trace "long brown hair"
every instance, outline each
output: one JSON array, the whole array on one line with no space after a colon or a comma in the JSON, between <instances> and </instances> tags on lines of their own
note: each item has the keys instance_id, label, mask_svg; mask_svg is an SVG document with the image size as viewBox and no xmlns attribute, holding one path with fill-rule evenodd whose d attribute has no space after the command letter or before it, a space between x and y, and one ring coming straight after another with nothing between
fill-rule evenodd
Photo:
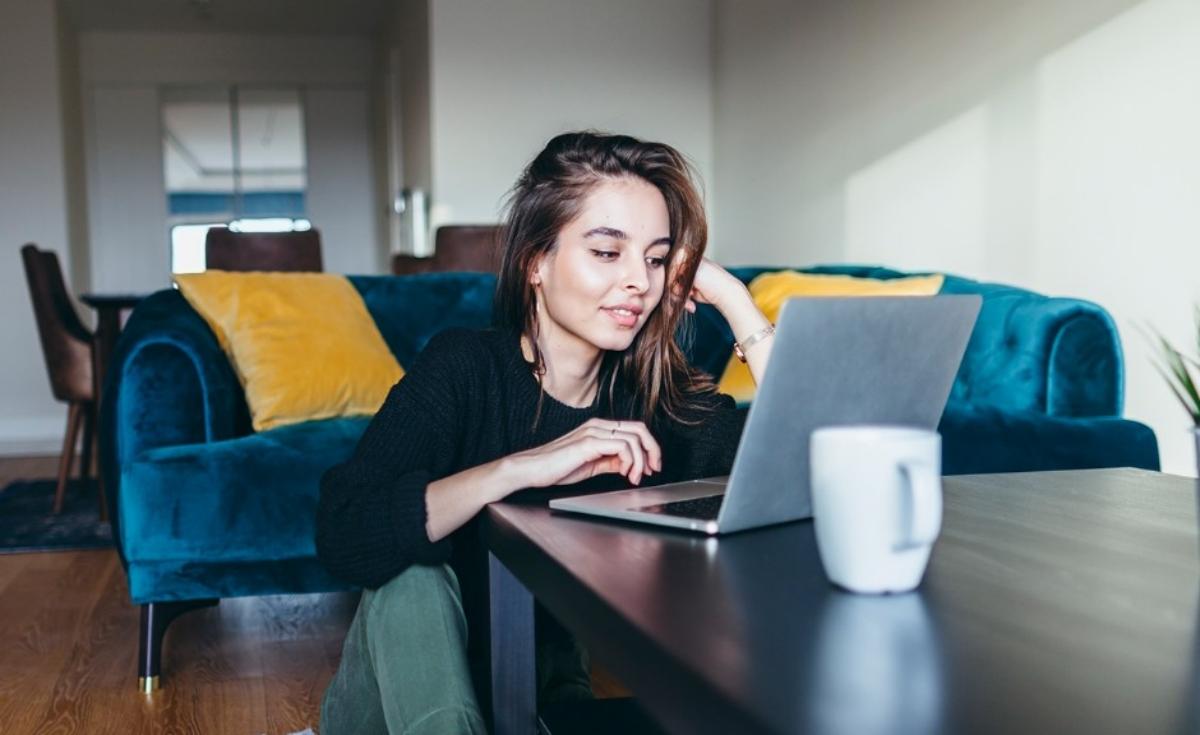
<instances>
[{"instance_id":1,"label":"long brown hair","mask_svg":"<svg viewBox=\"0 0 1200 735\"><path fill-rule=\"evenodd\" d=\"M629 136L585 131L556 135L523 171L510 194L502 259L493 314L497 326L516 330L528 338L533 350L535 372L544 375L545 363L537 344L536 296L530 278L541 257L555 250L559 233L579 215L586 195L602 180L637 177L658 188L667 205L671 242L666 261L670 265L662 299L626 351L606 355L602 375L607 383L610 405L618 383L633 397L633 415L648 424L658 415L680 422L694 424L703 405L696 399L715 390L711 377L689 365L675 338L687 313L684 304L707 244L707 224L692 165L676 149L663 143L645 142Z\"/></svg>"}]
</instances>

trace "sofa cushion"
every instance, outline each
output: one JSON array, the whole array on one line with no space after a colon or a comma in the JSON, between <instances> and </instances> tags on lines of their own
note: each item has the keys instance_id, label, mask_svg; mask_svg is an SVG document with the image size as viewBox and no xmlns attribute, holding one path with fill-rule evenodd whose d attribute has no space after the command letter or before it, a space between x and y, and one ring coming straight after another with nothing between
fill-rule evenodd
<instances>
[{"instance_id":1,"label":"sofa cushion","mask_svg":"<svg viewBox=\"0 0 1200 735\"><path fill-rule=\"evenodd\" d=\"M785 301L794 297L870 296L932 296L938 293L945 278L939 274L890 279L861 278L842 274L811 274L788 270L757 275L748 286L755 303L769 321L777 324ZM756 391L756 384L747 365L731 354L719 382L720 391L732 396L739 402L747 402L753 399Z\"/></svg>"},{"instance_id":2,"label":"sofa cushion","mask_svg":"<svg viewBox=\"0 0 1200 735\"><path fill-rule=\"evenodd\" d=\"M243 386L255 429L261 431L297 422L341 416L374 414L403 373L357 291L342 275L317 273L231 273L214 271L175 276L182 293L195 310L205 319L228 354Z\"/></svg>"},{"instance_id":3,"label":"sofa cushion","mask_svg":"<svg viewBox=\"0 0 1200 735\"><path fill-rule=\"evenodd\" d=\"M397 277L391 276L352 276L348 279L358 290L388 346L402 365L410 364L432 336L444 330L457 327L476 329L485 328L491 324L493 296L497 278L491 274L473 273L432 273Z\"/></svg>"},{"instance_id":4,"label":"sofa cushion","mask_svg":"<svg viewBox=\"0 0 1200 735\"><path fill-rule=\"evenodd\" d=\"M320 479L325 469L348 458L370 419L343 418L301 423L224 441L170 446L146 450L122 466L119 528L124 555L129 562L196 560L238 562L315 557L314 526Z\"/></svg>"}]
</instances>

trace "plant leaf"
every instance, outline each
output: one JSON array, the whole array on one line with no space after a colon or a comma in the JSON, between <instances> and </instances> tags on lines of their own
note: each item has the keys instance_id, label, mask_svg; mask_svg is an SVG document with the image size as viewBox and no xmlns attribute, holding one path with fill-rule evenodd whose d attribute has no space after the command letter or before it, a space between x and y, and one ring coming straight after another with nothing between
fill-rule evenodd
<instances>
[{"instance_id":1,"label":"plant leaf","mask_svg":"<svg viewBox=\"0 0 1200 735\"><path fill-rule=\"evenodd\" d=\"M1195 407L1200 411L1200 391L1198 391L1186 364L1179 353L1175 352L1173 356L1175 361L1172 367L1180 385L1191 399Z\"/></svg>"},{"instance_id":2,"label":"plant leaf","mask_svg":"<svg viewBox=\"0 0 1200 735\"><path fill-rule=\"evenodd\" d=\"M1195 410L1176 386L1174 381L1162 366L1155 364L1154 367L1164 379L1168 387L1196 425L1200 426L1200 413Z\"/></svg>"},{"instance_id":3,"label":"plant leaf","mask_svg":"<svg viewBox=\"0 0 1200 735\"><path fill-rule=\"evenodd\" d=\"M1177 389L1189 398L1188 411L1194 415L1200 414L1200 394L1183 358L1178 351L1165 340L1160 338L1166 363L1174 379L1171 381L1172 387Z\"/></svg>"},{"instance_id":4,"label":"plant leaf","mask_svg":"<svg viewBox=\"0 0 1200 735\"><path fill-rule=\"evenodd\" d=\"M1200 375L1200 361L1190 356L1183 355L1159 332L1151 327L1138 327L1144 338L1155 345L1157 354L1151 361L1155 369L1161 375L1171 391L1198 427L1200 427L1200 391L1197 387L1200 380L1192 375L1193 367ZM1200 303L1194 306L1197 330L1197 345L1200 349Z\"/></svg>"}]
</instances>

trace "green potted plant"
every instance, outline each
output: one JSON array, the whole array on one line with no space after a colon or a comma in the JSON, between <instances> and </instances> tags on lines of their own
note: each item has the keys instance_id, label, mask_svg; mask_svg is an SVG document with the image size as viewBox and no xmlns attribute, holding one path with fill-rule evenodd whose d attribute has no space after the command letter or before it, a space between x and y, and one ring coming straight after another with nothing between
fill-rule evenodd
<instances>
[{"instance_id":1,"label":"green potted plant","mask_svg":"<svg viewBox=\"0 0 1200 735\"><path fill-rule=\"evenodd\" d=\"M1197 468L1200 473L1200 386L1200 322L1200 304L1195 309L1195 317L1197 348L1197 357L1185 356L1160 334L1155 335L1159 350L1159 360L1156 367L1163 376L1173 393L1193 420L1193 434L1196 444Z\"/></svg>"}]
</instances>

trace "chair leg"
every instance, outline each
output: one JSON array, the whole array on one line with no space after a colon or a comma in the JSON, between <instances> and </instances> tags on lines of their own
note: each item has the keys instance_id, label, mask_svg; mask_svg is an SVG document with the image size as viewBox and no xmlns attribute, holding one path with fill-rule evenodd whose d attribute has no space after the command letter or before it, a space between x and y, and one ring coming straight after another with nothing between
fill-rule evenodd
<instances>
[{"instance_id":1,"label":"chair leg","mask_svg":"<svg viewBox=\"0 0 1200 735\"><path fill-rule=\"evenodd\" d=\"M95 444L96 412L95 403L85 403L82 418L83 440L81 447L81 461L79 475L82 480L88 480L92 475Z\"/></svg>"},{"instance_id":2,"label":"chair leg","mask_svg":"<svg viewBox=\"0 0 1200 735\"><path fill-rule=\"evenodd\" d=\"M93 402L88 404L84 412L83 431L82 460L80 475L82 479L86 480L95 475L99 510L99 520L108 521L108 507L105 494L104 484L100 477L98 463L99 451L98 438L98 406Z\"/></svg>"},{"instance_id":3,"label":"chair leg","mask_svg":"<svg viewBox=\"0 0 1200 735\"><path fill-rule=\"evenodd\" d=\"M144 694L149 694L159 689L160 681L161 655L162 642L167 628L177 617L192 610L214 606L219 603L219 599L149 603L141 605L138 666L138 691Z\"/></svg>"},{"instance_id":4,"label":"chair leg","mask_svg":"<svg viewBox=\"0 0 1200 735\"><path fill-rule=\"evenodd\" d=\"M81 403L71 402L69 406L67 425L59 467L57 486L52 510L53 514L61 513L64 501L66 487L74 457L77 437L78 433L82 408Z\"/></svg>"}]
</instances>

